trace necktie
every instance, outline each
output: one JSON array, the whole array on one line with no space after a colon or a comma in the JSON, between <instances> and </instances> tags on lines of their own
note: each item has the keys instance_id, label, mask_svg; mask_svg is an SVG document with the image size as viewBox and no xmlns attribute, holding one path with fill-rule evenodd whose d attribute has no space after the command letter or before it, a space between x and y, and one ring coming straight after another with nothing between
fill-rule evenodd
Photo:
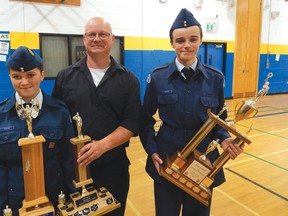
<instances>
[{"instance_id":1,"label":"necktie","mask_svg":"<svg viewBox=\"0 0 288 216\"><path fill-rule=\"evenodd\" d=\"M30 108L32 105L32 103L23 103L23 107L26 108L27 104Z\"/></svg>"},{"instance_id":2,"label":"necktie","mask_svg":"<svg viewBox=\"0 0 288 216\"><path fill-rule=\"evenodd\" d=\"M194 70L193 69L184 67L182 70L182 72L184 75L187 81L189 81L192 76L193 76L194 72Z\"/></svg>"}]
</instances>

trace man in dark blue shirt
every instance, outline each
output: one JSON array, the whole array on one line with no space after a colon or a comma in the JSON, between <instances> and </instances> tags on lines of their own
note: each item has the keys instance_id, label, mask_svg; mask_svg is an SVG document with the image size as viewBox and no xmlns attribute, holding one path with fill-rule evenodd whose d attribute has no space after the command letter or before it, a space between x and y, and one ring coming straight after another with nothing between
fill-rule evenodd
<instances>
[{"instance_id":1,"label":"man in dark blue shirt","mask_svg":"<svg viewBox=\"0 0 288 216\"><path fill-rule=\"evenodd\" d=\"M65 69L58 74L53 91L53 95L63 100L67 105L73 117L78 111L83 123L82 133L91 137L92 141L84 146L80 151L78 162L83 166L89 165L90 169L90 173L96 188L101 187L107 188L121 204L121 208L111 212L109 215L124 215L125 208L129 185L129 167L130 163L125 151L131 137L138 134L140 114L140 91L139 82L133 73L116 62L110 54L115 37L112 33L111 25L104 18L96 17L89 20L86 25L83 40L86 50L87 56L75 64Z\"/></svg>"},{"instance_id":2,"label":"man in dark blue shirt","mask_svg":"<svg viewBox=\"0 0 288 216\"><path fill-rule=\"evenodd\" d=\"M140 135L141 141L148 155L146 167L147 172L154 179L154 188L156 211L156 216L175 216L180 214L181 205L182 207L182 216L195 215L210 215L210 206L206 206L195 199L159 175L159 168L163 163L162 159L165 154L171 155L178 151L181 151L188 142L204 123L208 119L207 110L210 109L214 114L218 114L224 105L224 77L221 72L207 65L202 65L196 57L199 47L202 42L202 30L200 24L187 9L182 9L173 24L170 30L170 42L176 53L175 61L157 68L148 76L142 114L143 116ZM204 153L207 148L209 143L214 139L219 138L223 149L227 148L232 159L242 152L242 148L235 146L231 143L232 139L227 131L219 126L216 126L196 149ZM216 176L212 188L219 185L225 181L222 169ZM154 117L157 109L162 125L156 134L154 127L156 121ZM220 153L216 150L209 154L209 158L213 163ZM222 120L228 116L226 112L221 115Z\"/></svg>"}]
</instances>

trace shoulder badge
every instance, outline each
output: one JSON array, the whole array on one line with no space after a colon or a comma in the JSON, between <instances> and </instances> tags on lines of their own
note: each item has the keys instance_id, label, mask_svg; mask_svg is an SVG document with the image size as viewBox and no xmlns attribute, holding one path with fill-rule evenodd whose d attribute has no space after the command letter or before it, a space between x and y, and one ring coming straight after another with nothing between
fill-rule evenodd
<instances>
[{"instance_id":1,"label":"shoulder badge","mask_svg":"<svg viewBox=\"0 0 288 216\"><path fill-rule=\"evenodd\" d=\"M218 69L210 65L204 64L203 65L204 67L214 71L222 74L222 72Z\"/></svg>"},{"instance_id":2,"label":"shoulder badge","mask_svg":"<svg viewBox=\"0 0 288 216\"><path fill-rule=\"evenodd\" d=\"M165 64L155 68L153 71L154 72L168 67L169 65L169 63L167 63Z\"/></svg>"},{"instance_id":3,"label":"shoulder badge","mask_svg":"<svg viewBox=\"0 0 288 216\"><path fill-rule=\"evenodd\" d=\"M9 98L4 99L6 100L0 101L0 105L1 105L7 102Z\"/></svg>"},{"instance_id":4,"label":"shoulder badge","mask_svg":"<svg viewBox=\"0 0 288 216\"><path fill-rule=\"evenodd\" d=\"M218 69L212 66L205 64L203 64L204 67L208 69L212 70L218 73L223 76L225 75L222 73L223 72Z\"/></svg>"}]
</instances>

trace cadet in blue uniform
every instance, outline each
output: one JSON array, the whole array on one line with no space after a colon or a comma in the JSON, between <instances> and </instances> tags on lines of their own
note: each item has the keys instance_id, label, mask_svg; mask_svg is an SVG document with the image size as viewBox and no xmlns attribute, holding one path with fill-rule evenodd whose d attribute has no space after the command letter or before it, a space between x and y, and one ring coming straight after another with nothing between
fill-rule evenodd
<instances>
[{"instance_id":1,"label":"cadet in blue uniform","mask_svg":"<svg viewBox=\"0 0 288 216\"><path fill-rule=\"evenodd\" d=\"M2 212L7 204L12 210L14 215L18 215L18 211L22 206L22 202L24 199L24 185L23 176L21 147L18 146L18 139L28 136L28 128L25 120L21 120L18 116L15 108L16 100L18 104L32 102L35 104L36 98L39 103L40 112L37 118L33 119L32 131L34 135L43 135L46 140L43 145L45 189L46 195L56 208L58 196L61 191L68 192L69 189L73 190L72 180L74 179L74 173L72 157L72 144L70 144L69 139L74 136L74 131L71 119L68 111L64 103L44 93L40 88L40 84L44 78L44 72L42 68L42 59L30 49L22 46L16 49L8 60L6 64L9 70L10 79L15 90L15 92L11 97L0 103L0 200L0 208Z\"/></svg>"},{"instance_id":2,"label":"cadet in blue uniform","mask_svg":"<svg viewBox=\"0 0 288 216\"><path fill-rule=\"evenodd\" d=\"M161 158L165 154L171 155L177 151L181 151L208 118L207 110L211 109L213 113L218 114L224 104L224 77L221 72L207 65L202 65L196 57L199 47L202 42L202 30L200 24L187 9L182 9L173 24L170 30L170 42L176 53L176 57L174 61L168 64L156 68L148 77L142 113L143 117L140 135L141 141L148 155L146 166L146 170L154 181L154 191L156 211L156 216L178 216L182 205L182 216L192 215L199 216L210 214L210 206L207 207L159 175L159 168L163 162ZM222 148L228 148L230 157L234 159L237 155L241 153L242 149L231 144L232 139L227 131L217 126L216 126L196 149L204 153L209 143L215 138L219 138ZM219 185L225 181L222 169L216 176L212 187ZM162 123L159 131L155 133L154 126L156 121L153 117L157 110ZM212 162L219 156L219 152L216 150L209 154L209 158ZM228 116L226 112L220 116L224 119Z\"/></svg>"}]
</instances>

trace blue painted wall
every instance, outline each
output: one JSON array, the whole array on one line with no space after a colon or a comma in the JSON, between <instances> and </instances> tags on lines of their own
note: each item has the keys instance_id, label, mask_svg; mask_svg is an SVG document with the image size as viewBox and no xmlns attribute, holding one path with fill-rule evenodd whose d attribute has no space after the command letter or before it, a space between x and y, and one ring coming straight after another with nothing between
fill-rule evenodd
<instances>
[{"instance_id":1,"label":"blue painted wall","mask_svg":"<svg viewBox=\"0 0 288 216\"><path fill-rule=\"evenodd\" d=\"M141 98L143 98L146 86L146 80L149 74L157 67L164 64L169 63L175 58L175 51L163 51L159 50L151 51L136 51L126 50L124 53L124 65L135 73L139 80L141 85ZM233 69L233 63L234 53L227 53L226 58L226 65L222 67L226 67L225 74L226 79L225 82L225 97L227 98L232 97L232 85L233 77L232 73Z\"/></svg>"},{"instance_id":2,"label":"blue painted wall","mask_svg":"<svg viewBox=\"0 0 288 216\"><path fill-rule=\"evenodd\" d=\"M146 81L148 74L152 72L153 69L159 66L170 62L174 59L175 55L174 51L166 51L158 50L150 51L128 50L124 50L124 65L135 73L139 80L141 85L141 97L143 98L146 86ZM273 78L269 79L270 87L269 94L282 93L288 93L288 55L281 55L279 61L276 60L276 55L274 54L266 55L268 54L261 54L260 57L259 76L258 83L258 91L262 88L264 80L269 72L274 73ZM0 62L0 101L1 101L10 96L14 91L11 84L7 69L4 62ZM234 53L227 53L226 56L225 75L225 98L232 98L233 80L233 65ZM54 80L49 79L42 82L41 87L46 93L51 94L54 83ZM267 58L269 62L269 69L266 68ZM13 50L11 50L9 54L10 55ZM39 49L35 51L39 53Z\"/></svg>"},{"instance_id":3,"label":"blue painted wall","mask_svg":"<svg viewBox=\"0 0 288 216\"><path fill-rule=\"evenodd\" d=\"M258 86L258 91L263 87L263 83L269 72L273 72L273 76L270 80L269 78L270 87L269 94L276 93L288 93L288 55L281 55L278 61L276 59L276 54L272 54L266 55L268 54L263 54L261 55L260 56L260 60ZM267 60L268 62L269 68L267 68Z\"/></svg>"}]
</instances>

